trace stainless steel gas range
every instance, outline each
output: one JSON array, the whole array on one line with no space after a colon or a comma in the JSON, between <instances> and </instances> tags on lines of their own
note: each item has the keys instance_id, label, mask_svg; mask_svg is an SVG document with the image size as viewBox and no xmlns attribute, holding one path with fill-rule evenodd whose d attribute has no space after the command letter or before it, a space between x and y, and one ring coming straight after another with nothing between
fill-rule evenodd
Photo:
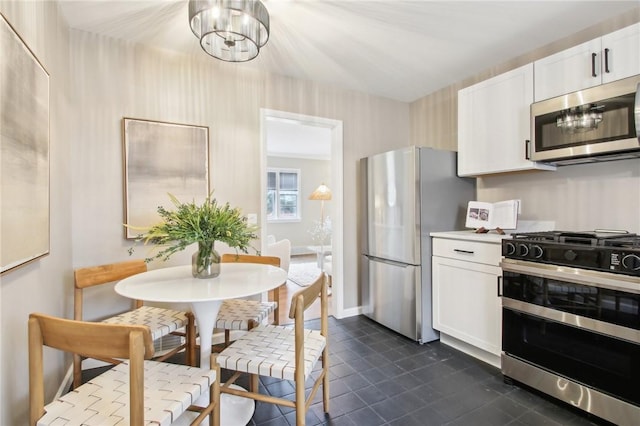
<instances>
[{"instance_id":1,"label":"stainless steel gas range","mask_svg":"<svg viewBox=\"0 0 640 426\"><path fill-rule=\"evenodd\" d=\"M514 234L502 243L502 302L503 312L502 369L505 380L523 383L597 416L620 425L638 425L640 421L640 235L612 231L574 232L551 231L547 232Z\"/></svg>"}]
</instances>

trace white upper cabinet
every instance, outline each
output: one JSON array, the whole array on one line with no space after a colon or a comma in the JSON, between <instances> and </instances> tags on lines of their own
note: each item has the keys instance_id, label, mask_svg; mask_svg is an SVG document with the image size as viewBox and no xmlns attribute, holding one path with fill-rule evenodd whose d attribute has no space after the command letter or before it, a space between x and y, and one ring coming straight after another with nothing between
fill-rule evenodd
<instances>
[{"instance_id":1,"label":"white upper cabinet","mask_svg":"<svg viewBox=\"0 0 640 426\"><path fill-rule=\"evenodd\" d=\"M602 84L600 73L599 54L601 47L601 39L598 38L539 60L534 62L535 70L535 102L547 99Z\"/></svg>"},{"instance_id":2,"label":"white upper cabinet","mask_svg":"<svg viewBox=\"0 0 640 426\"><path fill-rule=\"evenodd\" d=\"M640 23L639 23L609 34L602 37L603 56L602 61L603 70L602 75L603 83L606 83L617 80L640 74Z\"/></svg>"},{"instance_id":3,"label":"white upper cabinet","mask_svg":"<svg viewBox=\"0 0 640 426\"><path fill-rule=\"evenodd\" d=\"M631 76L640 74L640 23L638 23L574 47L557 53L534 62L535 70L535 102L540 101Z\"/></svg>"},{"instance_id":4,"label":"white upper cabinet","mask_svg":"<svg viewBox=\"0 0 640 426\"><path fill-rule=\"evenodd\" d=\"M526 142L530 137L530 105L533 101L533 64L529 64L460 90L458 94L458 176L472 176L535 169L556 169L552 166L533 162L526 159Z\"/></svg>"}]
</instances>

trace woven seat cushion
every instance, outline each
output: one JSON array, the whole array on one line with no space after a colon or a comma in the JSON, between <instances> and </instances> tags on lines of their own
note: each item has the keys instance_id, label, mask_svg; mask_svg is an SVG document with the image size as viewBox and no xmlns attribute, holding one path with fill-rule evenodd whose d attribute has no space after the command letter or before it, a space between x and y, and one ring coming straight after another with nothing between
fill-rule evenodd
<instances>
[{"instance_id":1,"label":"woven seat cushion","mask_svg":"<svg viewBox=\"0 0 640 426\"><path fill-rule=\"evenodd\" d=\"M156 340L186 326L188 321L185 312L150 306L143 306L139 308L107 319L101 322L116 324L139 325L145 325L150 328L153 340Z\"/></svg>"},{"instance_id":2,"label":"woven seat cushion","mask_svg":"<svg viewBox=\"0 0 640 426\"><path fill-rule=\"evenodd\" d=\"M259 324L273 312L277 306L277 302L262 302L250 300L238 299L230 299L224 301L221 306L218 315L215 328L233 330L249 330L248 323L251 319L255 324Z\"/></svg>"},{"instance_id":3,"label":"woven seat cushion","mask_svg":"<svg viewBox=\"0 0 640 426\"><path fill-rule=\"evenodd\" d=\"M293 328L271 325L260 325L242 336L219 354L217 360L222 368L288 380L295 380L295 332ZM316 330L310 330L304 329L304 375L306 380L313 369L326 344L326 339Z\"/></svg>"},{"instance_id":4,"label":"woven seat cushion","mask_svg":"<svg viewBox=\"0 0 640 426\"><path fill-rule=\"evenodd\" d=\"M125 362L116 366L72 391L56 399L45 407L46 414L38 421L36 425L81 425L86 426L129 425L129 365ZM144 415L145 425L167 425L173 422L206 391L216 378L215 370L211 370L153 361L145 361L144 365L145 411Z\"/></svg>"}]
</instances>

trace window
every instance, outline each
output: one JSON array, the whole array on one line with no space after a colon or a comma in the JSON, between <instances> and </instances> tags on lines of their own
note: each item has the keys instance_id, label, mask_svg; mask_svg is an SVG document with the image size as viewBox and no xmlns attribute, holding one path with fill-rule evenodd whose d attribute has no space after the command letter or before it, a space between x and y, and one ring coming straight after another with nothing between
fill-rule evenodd
<instances>
[{"instance_id":1,"label":"window","mask_svg":"<svg viewBox=\"0 0 640 426\"><path fill-rule=\"evenodd\" d=\"M273 221L300 220L300 170L292 169L273 169L269 168L267 172L267 220Z\"/></svg>"}]
</instances>

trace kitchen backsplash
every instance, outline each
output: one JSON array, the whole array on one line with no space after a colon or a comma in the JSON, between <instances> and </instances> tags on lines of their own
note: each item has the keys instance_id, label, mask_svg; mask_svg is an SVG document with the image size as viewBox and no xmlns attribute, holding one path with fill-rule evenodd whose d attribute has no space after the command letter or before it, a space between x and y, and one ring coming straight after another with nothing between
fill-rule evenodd
<instances>
[{"instance_id":1,"label":"kitchen backsplash","mask_svg":"<svg viewBox=\"0 0 640 426\"><path fill-rule=\"evenodd\" d=\"M554 171L514 173L485 177L477 179L477 199L481 201L494 202L507 199L521 199L523 208L519 220L539 221L554 220L556 229L585 231L599 228L627 230L631 232L640 233L640 161L636 159L601 163L577 165L561 167Z\"/></svg>"}]
</instances>

